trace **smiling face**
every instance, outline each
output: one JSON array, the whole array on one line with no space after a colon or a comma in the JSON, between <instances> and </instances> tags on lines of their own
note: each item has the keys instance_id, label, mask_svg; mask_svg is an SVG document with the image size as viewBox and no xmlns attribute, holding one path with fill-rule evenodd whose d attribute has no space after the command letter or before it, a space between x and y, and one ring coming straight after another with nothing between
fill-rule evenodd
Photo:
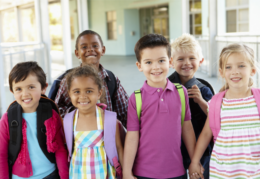
<instances>
[{"instance_id":1,"label":"smiling face","mask_svg":"<svg viewBox=\"0 0 260 179\"><path fill-rule=\"evenodd\" d=\"M30 73L24 81L16 82L18 83L13 82L13 88L12 88L15 99L22 107L24 113L30 113L35 112L39 104L39 101L41 97L41 94L45 94L47 86L42 89L41 86L40 82L38 80L37 76L31 74Z\"/></svg>"},{"instance_id":2,"label":"smiling face","mask_svg":"<svg viewBox=\"0 0 260 179\"><path fill-rule=\"evenodd\" d=\"M141 56L140 63L136 61L137 68L138 66L139 71L143 72L147 79L147 84L152 87L161 88L165 88L167 82L167 78L166 80L168 73L170 65L171 67L171 62L167 54L167 52L166 47L160 46L158 47L150 48L146 48L141 51Z\"/></svg>"},{"instance_id":3,"label":"smiling face","mask_svg":"<svg viewBox=\"0 0 260 179\"><path fill-rule=\"evenodd\" d=\"M182 84L184 84L191 79L192 79L195 73L204 60L203 58L201 59L200 59L198 54L193 52L185 53L181 51L175 51L173 55L173 67L179 75L181 80Z\"/></svg>"},{"instance_id":4,"label":"smiling face","mask_svg":"<svg viewBox=\"0 0 260 179\"><path fill-rule=\"evenodd\" d=\"M245 55L238 53L232 53L228 58L226 63L224 67L226 69L222 70L220 69L219 71L221 76L225 79L228 84L230 89L243 89L243 88L247 89L248 87L250 77L254 75L256 73L256 69L252 67L248 60L246 60Z\"/></svg>"},{"instance_id":5,"label":"smiling face","mask_svg":"<svg viewBox=\"0 0 260 179\"><path fill-rule=\"evenodd\" d=\"M97 35L93 34L86 34L88 35L84 35L79 38L77 46L79 48L75 50L75 55L80 59L81 59L83 67L85 65L94 65L96 68L97 70L99 67L100 59L105 53L105 47L103 46L102 45Z\"/></svg>"},{"instance_id":6,"label":"smiling face","mask_svg":"<svg viewBox=\"0 0 260 179\"><path fill-rule=\"evenodd\" d=\"M102 93L102 90L98 88L98 86L92 78L90 77L80 76L82 77L77 77L72 80L71 85L69 92L69 95L72 103L75 107L79 109L79 112L84 113L92 112L95 111L96 106L97 102L100 98Z\"/></svg>"}]
</instances>

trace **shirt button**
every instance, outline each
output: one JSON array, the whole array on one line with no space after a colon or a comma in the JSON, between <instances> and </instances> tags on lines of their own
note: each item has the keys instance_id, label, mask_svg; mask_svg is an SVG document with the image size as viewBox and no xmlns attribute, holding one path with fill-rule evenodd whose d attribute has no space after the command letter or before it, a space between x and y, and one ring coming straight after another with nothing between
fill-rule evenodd
<instances>
[{"instance_id":1,"label":"shirt button","mask_svg":"<svg viewBox=\"0 0 260 179\"><path fill-rule=\"evenodd\" d=\"M158 89L157 92L160 92L160 89Z\"/></svg>"},{"instance_id":2,"label":"shirt button","mask_svg":"<svg viewBox=\"0 0 260 179\"><path fill-rule=\"evenodd\" d=\"M160 100L163 101L163 99Z\"/></svg>"}]
</instances>

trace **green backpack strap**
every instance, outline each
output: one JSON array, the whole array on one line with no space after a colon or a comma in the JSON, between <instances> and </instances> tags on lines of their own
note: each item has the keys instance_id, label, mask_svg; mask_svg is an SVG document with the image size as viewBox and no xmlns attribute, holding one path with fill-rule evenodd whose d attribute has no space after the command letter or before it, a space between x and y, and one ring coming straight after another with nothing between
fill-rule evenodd
<instances>
[{"instance_id":1,"label":"green backpack strap","mask_svg":"<svg viewBox=\"0 0 260 179\"><path fill-rule=\"evenodd\" d=\"M135 93L136 105L136 109L139 121L140 123L141 109L142 105L141 90L139 90L141 89L137 90L133 93Z\"/></svg>"},{"instance_id":2,"label":"green backpack strap","mask_svg":"<svg viewBox=\"0 0 260 179\"><path fill-rule=\"evenodd\" d=\"M185 97L183 87L181 84L177 83L173 83L178 91L180 97L181 103L181 125L183 125L185 116L185 112L186 106Z\"/></svg>"},{"instance_id":3,"label":"green backpack strap","mask_svg":"<svg viewBox=\"0 0 260 179\"><path fill-rule=\"evenodd\" d=\"M183 87L183 86L178 83L174 83L175 86L179 94L181 102L181 126L182 126L184 121L185 115L185 111L186 107L185 98ZM133 93L135 93L136 105L136 109L139 121L140 123L141 110L142 104L141 91L139 90L137 90Z\"/></svg>"}]
</instances>

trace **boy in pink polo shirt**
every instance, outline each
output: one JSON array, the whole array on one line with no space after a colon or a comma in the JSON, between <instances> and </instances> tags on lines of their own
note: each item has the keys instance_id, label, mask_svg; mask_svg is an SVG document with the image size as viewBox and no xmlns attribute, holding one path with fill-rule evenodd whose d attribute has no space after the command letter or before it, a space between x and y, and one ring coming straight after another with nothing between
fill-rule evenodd
<instances>
[{"instance_id":1,"label":"boy in pink polo shirt","mask_svg":"<svg viewBox=\"0 0 260 179\"><path fill-rule=\"evenodd\" d=\"M141 38L135 45L135 51L137 60L136 64L139 70L144 73L147 79L141 89L142 103L140 123L136 111L136 102L134 92L130 97L128 106L127 133L125 143L123 173L124 179L132 178L145 179L155 178L158 179L181 179L185 173L182 160L181 149L181 137L182 137L191 158L193 155L195 144L195 137L192 125L190 121L191 117L187 92L188 91L184 88L186 107L184 123L181 128L181 103L179 94L175 86L167 78L169 67L171 67L171 46L163 36L156 34L150 34Z\"/></svg>"}]
</instances>

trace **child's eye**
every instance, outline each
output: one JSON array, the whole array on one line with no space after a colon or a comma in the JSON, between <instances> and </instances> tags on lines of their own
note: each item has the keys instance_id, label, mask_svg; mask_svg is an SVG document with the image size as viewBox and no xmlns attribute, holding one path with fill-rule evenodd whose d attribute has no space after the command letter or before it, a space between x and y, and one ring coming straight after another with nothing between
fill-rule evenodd
<instances>
[{"instance_id":1,"label":"child's eye","mask_svg":"<svg viewBox=\"0 0 260 179\"><path fill-rule=\"evenodd\" d=\"M182 61L184 59L181 58L179 59L178 60L178 61Z\"/></svg>"},{"instance_id":2,"label":"child's eye","mask_svg":"<svg viewBox=\"0 0 260 179\"><path fill-rule=\"evenodd\" d=\"M30 86L29 89L31 89L36 88L34 86Z\"/></svg>"},{"instance_id":3,"label":"child's eye","mask_svg":"<svg viewBox=\"0 0 260 179\"><path fill-rule=\"evenodd\" d=\"M166 60L161 59L163 60L158 61L161 63L162 63Z\"/></svg>"},{"instance_id":4,"label":"child's eye","mask_svg":"<svg viewBox=\"0 0 260 179\"><path fill-rule=\"evenodd\" d=\"M152 64L150 63L152 62L148 61L144 64Z\"/></svg>"},{"instance_id":5,"label":"child's eye","mask_svg":"<svg viewBox=\"0 0 260 179\"><path fill-rule=\"evenodd\" d=\"M21 91L21 88L16 88L15 91Z\"/></svg>"},{"instance_id":6,"label":"child's eye","mask_svg":"<svg viewBox=\"0 0 260 179\"><path fill-rule=\"evenodd\" d=\"M86 46L82 46L83 50L84 49L88 48Z\"/></svg>"},{"instance_id":7,"label":"child's eye","mask_svg":"<svg viewBox=\"0 0 260 179\"><path fill-rule=\"evenodd\" d=\"M89 90L85 92L90 93L93 91Z\"/></svg>"},{"instance_id":8,"label":"child's eye","mask_svg":"<svg viewBox=\"0 0 260 179\"><path fill-rule=\"evenodd\" d=\"M246 67L243 65L238 66L241 68Z\"/></svg>"},{"instance_id":9,"label":"child's eye","mask_svg":"<svg viewBox=\"0 0 260 179\"><path fill-rule=\"evenodd\" d=\"M98 47L98 45L93 45L94 48Z\"/></svg>"},{"instance_id":10,"label":"child's eye","mask_svg":"<svg viewBox=\"0 0 260 179\"><path fill-rule=\"evenodd\" d=\"M230 69L231 67L230 66L226 66L225 69Z\"/></svg>"},{"instance_id":11,"label":"child's eye","mask_svg":"<svg viewBox=\"0 0 260 179\"><path fill-rule=\"evenodd\" d=\"M79 94L79 91L74 91L74 94Z\"/></svg>"}]
</instances>

